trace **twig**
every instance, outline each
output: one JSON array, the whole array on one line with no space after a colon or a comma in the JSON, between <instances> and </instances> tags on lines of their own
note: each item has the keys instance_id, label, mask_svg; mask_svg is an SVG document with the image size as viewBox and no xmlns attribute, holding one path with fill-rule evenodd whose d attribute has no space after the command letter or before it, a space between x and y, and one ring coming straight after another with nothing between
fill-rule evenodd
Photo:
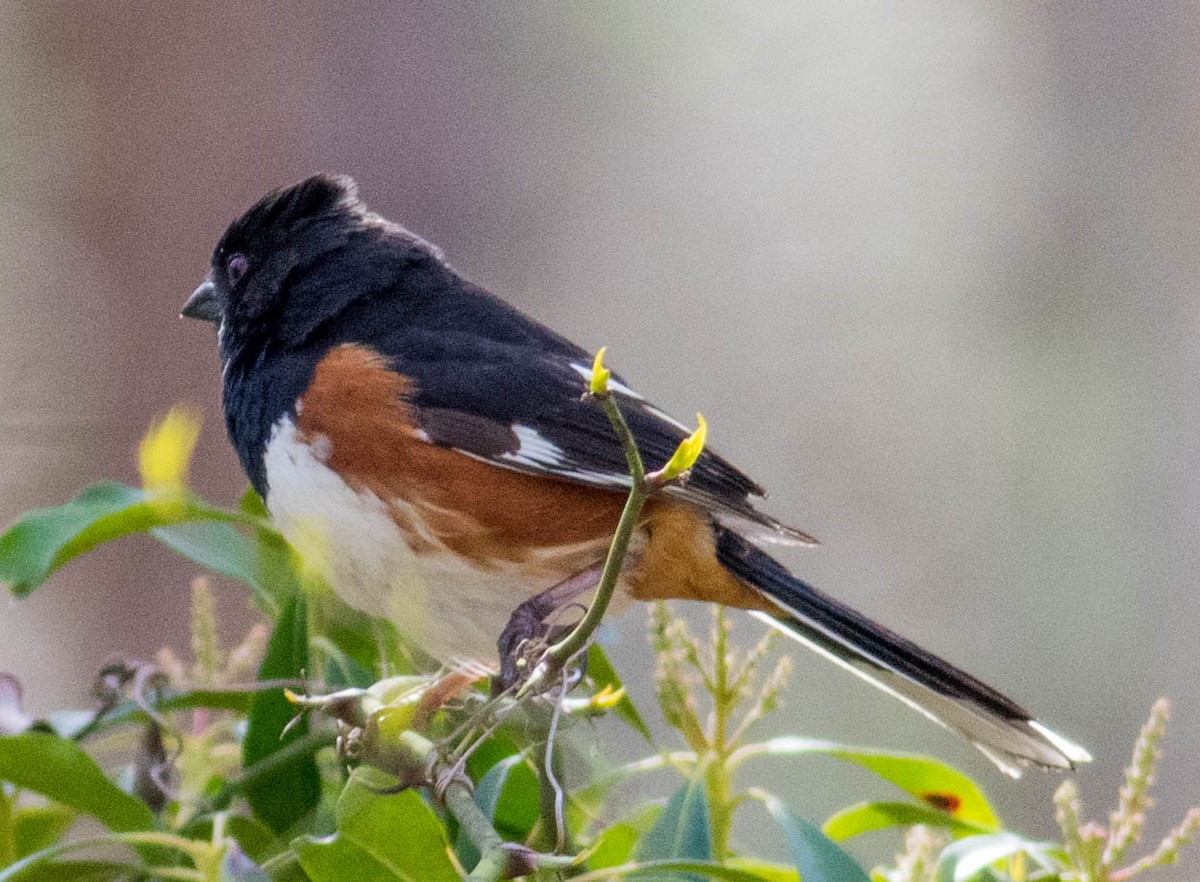
<instances>
[{"instance_id":1,"label":"twig","mask_svg":"<svg viewBox=\"0 0 1200 882\"><path fill-rule=\"evenodd\" d=\"M460 769L453 769L448 780L436 770L441 759L435 743L409 729L388 744L393 762L389 772L400 777L401 785L405 784L429 787L459 823L461 829L476 847L480 855L477 864L467 877L468 882L489 882L531 874L538 868L565 867L574 862L573 858L542 854L520 844L506 843L476 803L472 786Z\"/></svg>"}]
</instances>

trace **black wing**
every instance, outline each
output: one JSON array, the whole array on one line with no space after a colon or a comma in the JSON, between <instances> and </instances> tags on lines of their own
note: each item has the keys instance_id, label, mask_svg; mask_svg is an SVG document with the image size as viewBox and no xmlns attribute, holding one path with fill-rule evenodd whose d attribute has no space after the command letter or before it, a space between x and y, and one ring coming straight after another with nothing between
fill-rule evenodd
<instances>
[{"instance_id":1,"label":"black wing","mask_svg":"<svg viewBox=\"0 0 1200 882\"><path fill-rule=\"evenodd\" d=\"M430 441L507 468L617 490L627 489L631 484L624 451L601 407L581 399L591 378L591 355L480 289L467 285L452 309L443 299L438 323L417 322L386 335L382 353L394 359L395 368L413 380L418 421ZM722 457L705 449L692 470L688 481L667 491L721 515L754 526L757 538L808 544L812 538L755 510L748 498L763 495L762 488ZM647 402L615 376L610 384L649 470L662 466L691 430Z\"/></svg>"}]
</instances>

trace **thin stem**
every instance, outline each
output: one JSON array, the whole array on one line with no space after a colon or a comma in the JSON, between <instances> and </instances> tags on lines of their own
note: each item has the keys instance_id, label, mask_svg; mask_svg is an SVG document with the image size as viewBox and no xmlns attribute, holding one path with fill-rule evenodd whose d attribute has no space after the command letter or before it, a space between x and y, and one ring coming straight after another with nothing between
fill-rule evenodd
<instances>
[{"instance_id":1,"label":"thin stem","mask_svg":"<svg viewBox=\"0 0 1200 882\"><path fill-rule=\"evenodd\" d=\"M246 769L235 779L228 782L215 794L205 802L205 810L218 810L228 806L231 801L248 787L265 777L275 774L280 768L295 759L335 743L335 737L326 731L318 730L309 733L293 741Z\"/></svg>"},{"instance_id":2,"label":"thin stem","mask_svg":"<svg viewBox=\"0 0 1200 882\"><path fill-rule=\"evenodd\" d=\"M713 724L710 740L711 755L706 764L705 775L712 822L712 840L714 859L724 861L727 856L732 817L730 770L728 764L730 746L727 741L732 700L729 684L728 657L728 629L723 608L717 607L714 613L713 636L713 685L711 692L713 703Z\"/></svg>"},{"instance_id":3,"label":"thin stem","mask_svg":"<svg viewBox=\"0 0 1200 882\"><path fill-rule=\"evenodd\" d=\"M624 449L632 482L630 491L607 555L598 587L585 615L565 638L547 649L538 666L520 691L518 697L526 694L550 674L560 671L579 653L584 649L602 620L616 588L632 536L639 523L642 509L652 490L646 484L644 467L636 442L620 409L613 397L607 394L594 396L604 409Z\"/></svg>"},{"instance_id":4,"label":"thin stem","mask_svg":"<svg viewBox=\"0 0 1200 882\"><path fill-rule=\"evenodd\" d=\"M564 679L559 696L552 713L545 749L543 773L540 777L540 795L544 842L551 845L554 852L560 854L571 849L564 811L564 790L561 783L562 755L557 744L557 732L562 713L568 685Z\"/></svg>"}]
</instances>

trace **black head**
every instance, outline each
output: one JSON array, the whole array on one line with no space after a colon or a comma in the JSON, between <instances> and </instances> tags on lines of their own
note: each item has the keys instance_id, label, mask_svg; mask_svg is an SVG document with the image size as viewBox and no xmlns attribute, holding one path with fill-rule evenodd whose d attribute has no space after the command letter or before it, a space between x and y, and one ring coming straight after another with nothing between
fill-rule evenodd
<instances>
[{"instance_id":1,"label":"black head","mask_svg":"<svg viewBox=\"0 0 1200 882\"><path fill-rule=\"evenodd\" d=\"M222 358L228 361L248 348L259 351L268 339L281 347L302 343L307 335L354 300L366 296L386 280L373 278L372 266L404 264L403 255L436 256L433 248L400 227L369 213L359 198L354 180L345 176L318 175L265 196L227 229L213 253L210 274L185 303L182 315L218 324ZM391 260L364 260L365 255L385 249Z\"/></svg>"}]
</instances>

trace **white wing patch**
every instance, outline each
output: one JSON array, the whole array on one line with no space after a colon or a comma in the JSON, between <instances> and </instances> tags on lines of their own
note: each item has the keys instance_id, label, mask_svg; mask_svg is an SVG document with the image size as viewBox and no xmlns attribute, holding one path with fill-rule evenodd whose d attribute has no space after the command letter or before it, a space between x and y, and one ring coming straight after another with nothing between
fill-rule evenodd
<instances>
[{"instance_id":1,"label":"white wing patch","mask_svg":"<svg viewBox=\"0 0 1200 882\"><path fill-rule=\"evenodd\" d=\"M691 435L694 429L688 427L665 412L658 408L648 404L643 407L644 411L654 416L662 421L675 427L683 432L685 436Z\"/></svg>"},{"instance_id":2,"label":"white wing patch","mask_svg":"<svg viewBox=\"0 0 1200 882\"><path fill-rule=\"evenodd\" d=\"M552 468L567 465L567 460L563 451L555 442L541 434L534 428L519 424L513 424L512 429L518 440L519 444L517 451L506 453L502 456L515 462L527 465L542 466Z\"/></svg>"},{"instance_id":3,"label":"white wing patch","mask_svg":"<svg viewBox=\"0 0 1200 882\"><path fill-rule=\"evenodd\" d=\"M611 377L608 382L609 389L632 399L640 401L643 400L642 396L619 381ZM580 375L590 386L593 375L592 367L589 365L584 365L573 362L569 364L570 368Z\"/></svg>"},{"instance_id":4,"label":"white wing patch","mask_svg":"<svg viewBox=\"0 0 1200 882\"><path fill-rule=\"evenodd\" d=\"M571 461L561 447L532 427L520 424L513 424L512 429L519 442L517 450L500 454L494 458L476 456L465 450L459 451L485 461L509 465L520 470L532 470L555 475L593 485L607 487L631 487L632 481L628 474L584 469Z\"/></svg>"}]
</instances>

